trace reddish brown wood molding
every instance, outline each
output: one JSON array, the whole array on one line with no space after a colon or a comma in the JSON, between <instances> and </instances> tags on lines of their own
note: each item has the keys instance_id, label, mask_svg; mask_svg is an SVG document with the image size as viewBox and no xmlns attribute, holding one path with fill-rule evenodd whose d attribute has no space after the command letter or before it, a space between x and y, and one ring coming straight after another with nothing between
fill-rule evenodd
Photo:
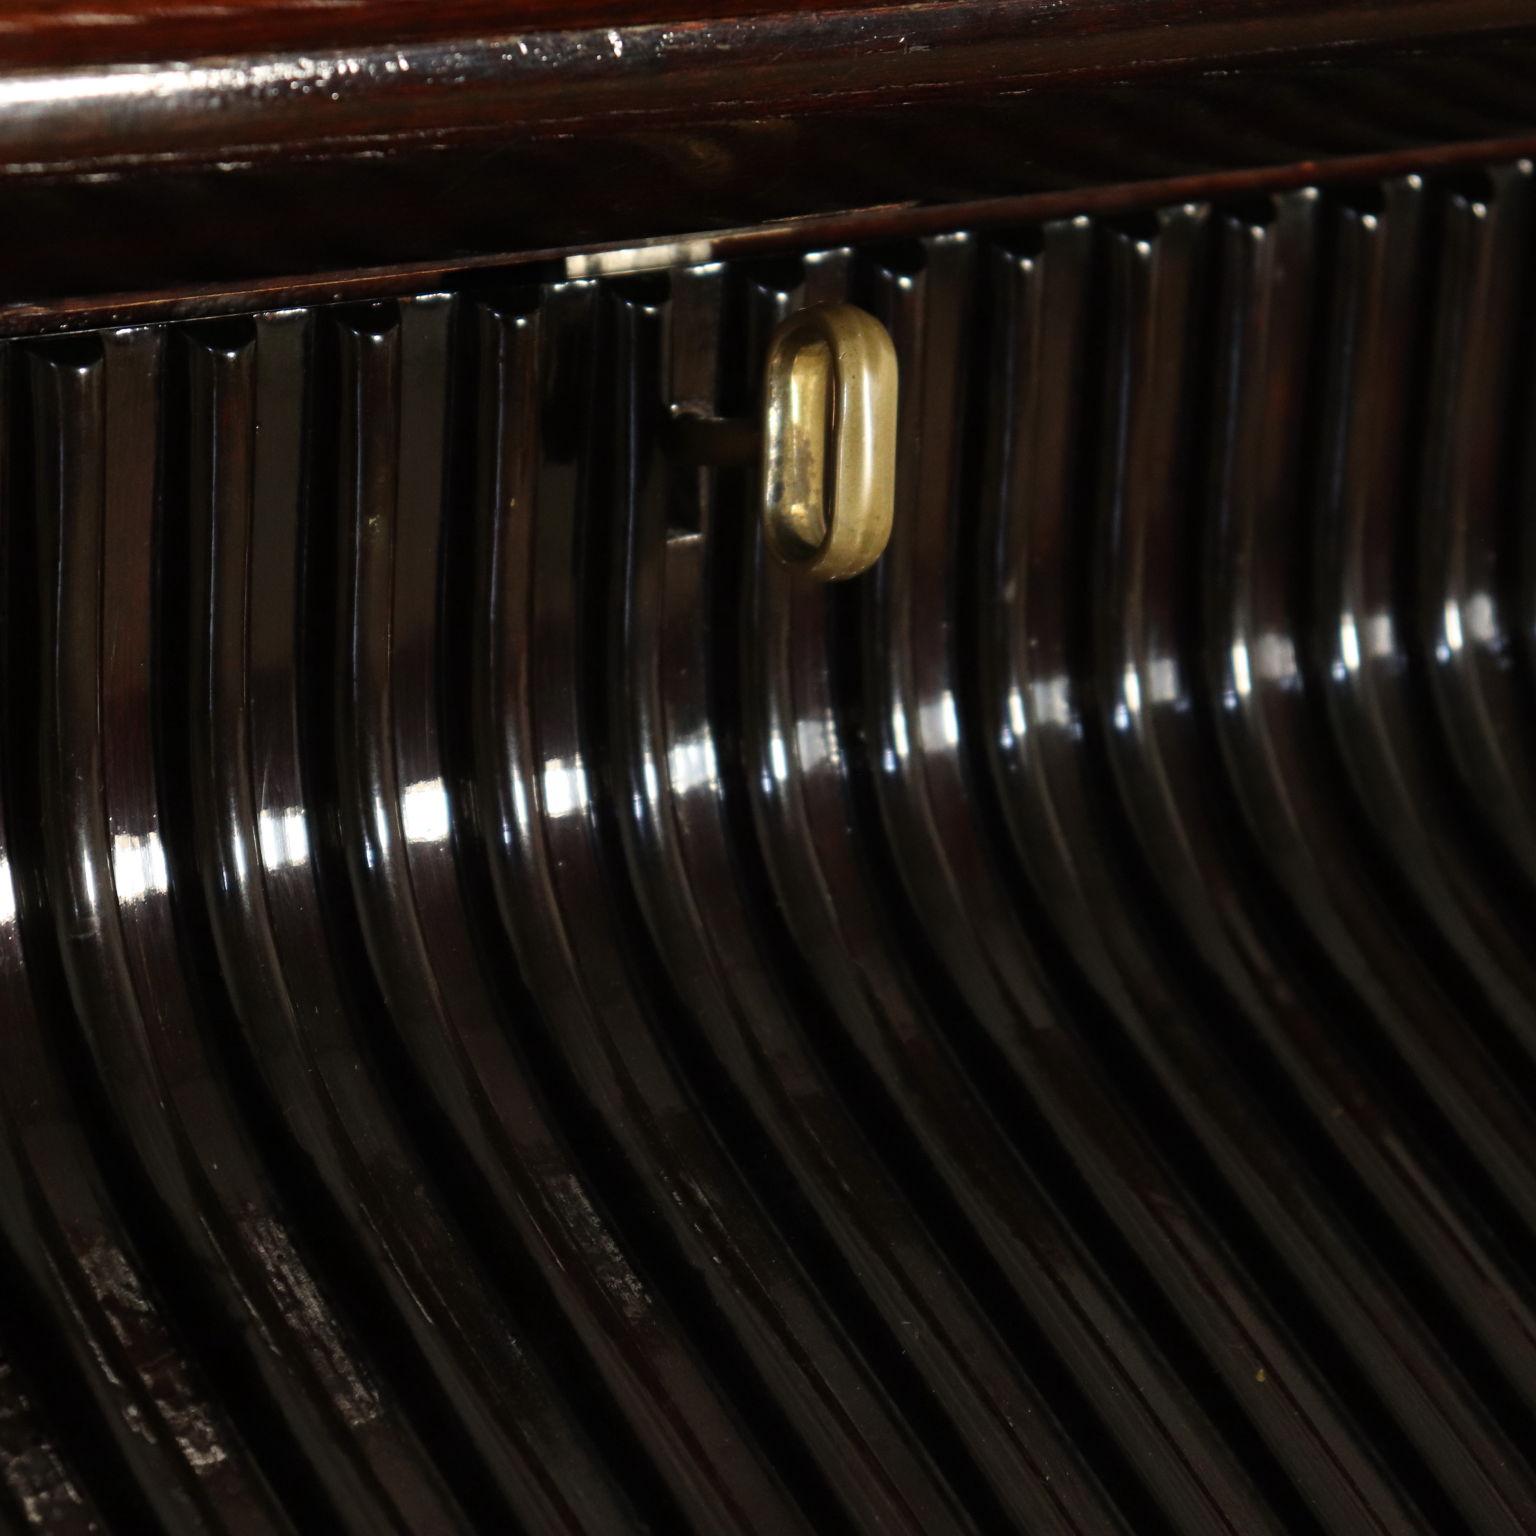
<instances>
[{"instance_id":1,"label":"reddish brown wood molding","mask_svg":"<svg viewBox=\"0 0 1536 1536\"><path fill-rule=\"evenodd\" d=\"M85 6L73 0L9 6L0 22L0 63L29 67L55 67L294 48L361 48L379 44L498 33L513 29L570 29L753 16L777 12L828 11L908 7L919 0L742 0L447 0L242 0L236 5L209 0L169 3L165 0L110 0Z\"/></svg>"},{"instance_id":2,"label":"reddish brown wood molding","mask_svg":"<svg viewBox=\"0 0 1536 1536\"><path fill-rule=\"evenodd\" d=\"M1315 0L998 0L989 4L878 5L670 22L634 22L631 5L616 6L611 26L590 3L571 11L584 25L554 30L521 24L548 11L547 5L505 7L496 32L380 43L375 32L396 10L382 5L342 9L329 24L340 34L346 17L369 42L310 48L311 8L262 4L261 53L229 54L251 22L238 8L220 35L159 18L160 60L16 72L0 81L0 164L15 174L52 174L155 162L248 161L268 155L509 140L547 133L607 134L618 125L653 128L760 113L783 116L964 94L978 96L1428 46L1536 26L1528 0L1363 0L1337 5ZM441 21L493 19L488 7L450 8ZM222 38L220 57L187 60L187 49ZM405 33L422 20L414 0L395 16ZM22 49L27 33L6 33Z\"/></svg>"},{"instance_id":3,"label":"reddish brown wood molding","mask_svg":"<svg viewBox=\"0 0 1536 1536\"><path fill-rule=\"evenodd\" d=\"M211 284L291 283L308 275L405 264L427 268L847 213L1027 196L1491 140L1522 142L1536 131L1536 6L1523 0L996 0L980 3L763 5L763 0L680 0L641 19L635 1L553 0L278 4L157 8L106 0L100 9L39 6L0 13L0 172L13 239L0 246L0 304L31 306Z\"/></svg>"},{"instance_id":4,"label":"reddish brown wood molding","mask_svg":"<svg viewBox=\"0 0 1536 1536\"><path fill-rule=\"evenodd\" d=\"M1025 13L1042 34L1061 37L1086 54L1106 48L1118 61L1170 41L1196 55L1209 54L1218 35L1236 31L1266 49L1386 36L1404 37L1526 20L1530 6L1484 0L1406 0L1332 5L1316 0L1029 0L1023 5L967 5L931 0L446 0L240 0L232 5L200 0L180 4L159 0L97 0L88 6L68 0L8 6L0 20L0 66L48 69L305 49L364 50L382 45L511 35L529 31L571 31L699 22L712 29L748 18L760 25L822 13L857 28L887 19L919 29L931 28L934 13L966 14Z\"/></svg>"}]
</instances>

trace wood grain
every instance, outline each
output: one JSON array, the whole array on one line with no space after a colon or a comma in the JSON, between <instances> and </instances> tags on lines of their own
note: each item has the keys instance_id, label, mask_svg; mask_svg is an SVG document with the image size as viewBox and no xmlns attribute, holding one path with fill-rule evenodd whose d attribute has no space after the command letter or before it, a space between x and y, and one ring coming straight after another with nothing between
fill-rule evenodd
<instances>
[{"instance_id":1,"label":"wood grain","mask_svg":"<svg viewBox=\"0 0 1536 1536\"><path fill-rule=\"evenodd\" d=\"M279 30L263 52L188 60L179 52L157 60L16 73L0 80L0 167L19 174L86 173L147 163L244 163L276 155L505 143L547 133L590 134L625 127L658 129L765 113L779 117L958 96L993 98L1008 92L1073 87L1324 58L1352 58L1536 29L1527 0L1402 0L1390 8L1368 0L1338 6L1312 0L1194 3L1189 0L998 0L990 5L921 4L555 30L517 30L324 50L294 49ZM171 31L167 46L187 42Z\"/></svg>"},{"instance_id":2,"label":"wood grain","mask_svg":"<svg viewBox=\"0 0 1536 1536\"><path fill-rule=\"evenodd\" d=\"M1032 0L1019 6L965 6L926 0L447 0L240 0L235 5L203 0L168 5L165 0L102 0L87 6L67 0L7 6L0 18L0 67L50 69L322 49L357 51L432 41L511 37L534 32L568 32L698 24L706 30L731 29L748 20L758 30L799 20L856 29L885 21L918 34L933 27L933 12L963 17L968 25L1009 9L1029 13L1042 35L1060 37L1085 54L1106 48L1119 57L1158 52L1169 41L1193 54L1212 52L1212 39L1236 30L1266 49L1466 29L1521 21L1528 8L1509 0L1404 0L1392 6L1365 0L1343 5L1311 0Z\"/></svg>"},{"instance_id":3,"label":"wood grain","mask_svg":"<svg viewBox=\"0 0 1536 1536\"><path fill-rule=\"evenodd\" d=\"M104 0L86 7L73 0L8 6L0 20L0 65L45 68L230 54L284 48L355 48L534 28L542 30L626 26L641 22L681 22L812 11L901 9L922 0L448 0L242 0L238 5L199 0L171 5L164 0Z\"/></svg>"},{"instance_id":4,"label":"wood grain","mask_svg":"<svg viewBox=\"0 0 1536 1536\"><path fill-rule=\"evenodd\" d=\"M83 12L38 6L0 17L0 175L14 239L0 249L0 298L16 305L194 286L289 282L309 274L397 265L440 266L874 209L1010 198L1516 137L1536 130L1536 10L1525 0L1351 0L996 0L990 4L868 4L639 22L626 4L602 11L587 0L560 13L575 25L550 30L537 3L486 8L470 0L435 13L450 35L415 38L426 8L404 0L399 5L236 6L215 35L210 14L108 4L95 48ZM66 34L81 45L68 68L3 68L45 58Z\"/></svg>"}]
</instances>

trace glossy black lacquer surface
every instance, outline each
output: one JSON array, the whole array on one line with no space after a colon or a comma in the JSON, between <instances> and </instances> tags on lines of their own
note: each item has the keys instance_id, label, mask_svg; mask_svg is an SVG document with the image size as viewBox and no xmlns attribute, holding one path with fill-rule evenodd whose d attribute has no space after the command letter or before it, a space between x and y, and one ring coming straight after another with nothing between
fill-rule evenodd
<instances>
[{"instance_id":1,"label":"glossy black lacquer surface","mask_svg":"<svg viewBox=\"0 0 1536 1536\"><path fill-rule=\"evenodd\" d=\"M1518 1533L1536 1528L1536 966L1526 937L1536 889L1536 584L1531 171L1514 166L688 269L646 279L556 280L7 343L0 371L0 1530L159 1532L1227 1533ZM669 458L668 412L742 413L776 319L832 298L869 307L895 338L902 382L896 535L871 575L833 590L797 582L764 556L747 475Z\"/></svg>"}]
</instances>

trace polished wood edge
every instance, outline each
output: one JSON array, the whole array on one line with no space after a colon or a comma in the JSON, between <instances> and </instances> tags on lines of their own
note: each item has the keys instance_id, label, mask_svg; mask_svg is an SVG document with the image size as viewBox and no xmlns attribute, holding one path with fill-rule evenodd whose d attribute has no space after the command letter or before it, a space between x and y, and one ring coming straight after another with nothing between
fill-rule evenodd
<instances>
[{"instance_id":1,"label":"polished wood edge","mask_svg":"<svg viewBox=\"0 0 1536 1536\"><path fill-rule=\"evenodd\" d=\"M92 0L90 5L19 0L0 13L0 68L53 69L294 49L344 49L503 33L513 28L548 30L626 26L641 22L669 23L803 11L901 9L924 0L681 0L238 0L175 0Z\"/></svg>"},{"instance_id":2,"label":"polished wood edge","mask_svg":"<svg viewBox=\"0 0 1536 1536\"><path fill-rule=\"evenodd\" d=\"M19 336L109 328L389 298L467 284L487 288L560 276L575 278L641 273L715 261L766 258L789 252L927 235L953 229L998 230L1090 215L1109 216L1134 209L1241 196L1264 196L1307 186L1337 188L1404 175L1452 173L1464 167L1511 163L1536 157L1536 132L1391 152L1303 161L1254 170L1214 172L1079 189L928 205L894 204L625 245L611 242L574 250L532 249L431 264L401 264L275 280L183 286L174 290L62 299L54 302L0 304L0 335Z\"/></svg>"},{"instance_id":3,"label":"polished wood edge","mask_svg":"<svg viewBox=\"0 0 1536 1536\"><path fill-rule=\"evenodd\" d=\"M770 15L395 41L365 46L0 72L0 172L10 177L65 177L194 164L241 170L273 157L373 155L426 148L521 142L534 135L603 135L756 114L791 116L964 95L998 97L1014 92L1401 50L1536 30L1530 0L1400 0L1392 5L1289 0L996 0L983 6L939 3L779 12Z\"/></svg>"}]
</instances>

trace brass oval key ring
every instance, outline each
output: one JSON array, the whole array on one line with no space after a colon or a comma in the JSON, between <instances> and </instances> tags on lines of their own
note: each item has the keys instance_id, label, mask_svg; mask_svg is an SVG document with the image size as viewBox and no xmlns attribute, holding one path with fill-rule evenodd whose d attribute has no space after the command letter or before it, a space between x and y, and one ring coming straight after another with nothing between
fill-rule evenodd
<instances>
[{"instance_id":1,"label":"brass oval key ring","mask_svg":"<svg viewBox=\"0 0 1536 1536\"><path fill-rule=\"evenodd\" d=\"M770 550L781 562L820 580L848 579L869 568L885 549L892 525L898 387L896 354L889 334L876 318L854 305L842 303L813 306L785 318L773 332L764 369L761 508L763 532Z\"/></svg>"},{"instance_id":2,"label":"brass oval key ring","mask_svg":"<svg viewBox=\"0 0 1536 1536\"><path fill-rule=\"evenodd\" d=\"M760 420L723 419L684 414L672 420L673 451L694 462L724 466L760 463L760 513L766 545L780 562L815 579L830 581L855 577L876 562L888 543L893 516L898 387L896 351L887 330L875 317L849 303L819 304L787 316L773 331L766 356Z\"/></svg>"}]
</instances>

